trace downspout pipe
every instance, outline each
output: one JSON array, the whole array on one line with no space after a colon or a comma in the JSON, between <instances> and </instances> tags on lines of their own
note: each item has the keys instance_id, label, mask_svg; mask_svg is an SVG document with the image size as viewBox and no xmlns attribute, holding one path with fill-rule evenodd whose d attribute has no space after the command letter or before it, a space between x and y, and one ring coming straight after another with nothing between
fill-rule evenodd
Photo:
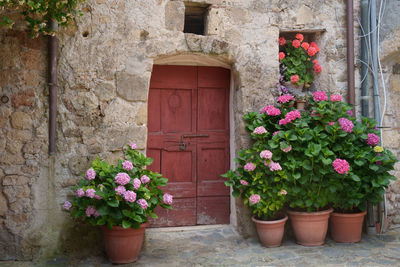
<instances>
[{"instance_id":1,"label":"downspout pipe","mask_svg":"<svg viewBox=\"0 0 400 267\"><path fill-rule=\"evenodd\" d=\"M56 137L57 115L57 84L58 80L57 73L57 68L58 46L58 38L54 35L49 35L48 47L49 69L49 155L54 155L56 152ZM52 20L50 20L50 27L55 33L57 30L58 24Z\"/></svg>"},{"instance_id":2,"label":"downspout pipe","mask_svg":"<svg viewBox=\"0 0 400 267\"><path fill-rule=\"evenodd\" d=\"M347 45L347 69L348 91L348 104L355 105L355 80L354 75L355 71L354 60L354 35L353 12L353 0L346 0L346 23L347 29L346 33ZM354 112L354 107L353 110Z\"/></svg>"}]
</instances>

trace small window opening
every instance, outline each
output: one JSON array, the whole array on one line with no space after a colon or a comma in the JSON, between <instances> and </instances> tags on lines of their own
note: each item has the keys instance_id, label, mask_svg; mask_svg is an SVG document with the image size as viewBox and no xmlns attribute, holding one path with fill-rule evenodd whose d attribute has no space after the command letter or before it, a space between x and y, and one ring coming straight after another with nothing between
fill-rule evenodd
<instances>
[{"instance_id":1,"label":"small window opening","mask_svg":"<svg viewBox=\"0 0 400 267\"><path fill-rule=\"evenodd\" d=\"M184 33L191 33L199 35L205 35L205 30L206 18L208 13L208 9L209 5L200 4L196 3L189 3L185 2L185 14L184 29Z\"/></svg>"}]
</instances>

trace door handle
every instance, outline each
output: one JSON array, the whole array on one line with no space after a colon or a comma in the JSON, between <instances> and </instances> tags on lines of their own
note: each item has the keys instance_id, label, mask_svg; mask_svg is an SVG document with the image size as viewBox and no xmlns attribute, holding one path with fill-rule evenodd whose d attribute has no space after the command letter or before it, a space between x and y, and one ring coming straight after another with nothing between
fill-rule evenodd
<instances>
[{"instance_id":1,"label":"door handle","mask_svg":"<svg viewBox=\"0 0 400 267\"><path fill-rule=\"evenodd\" d=\"M187 145L188 144L184 142L184 138L194 138L209 137L209 134L190 134L192 135L188 134L190 135L182 135L181 138L179 145L180 150L185 150Z\"/></svg>"}]
</instances>

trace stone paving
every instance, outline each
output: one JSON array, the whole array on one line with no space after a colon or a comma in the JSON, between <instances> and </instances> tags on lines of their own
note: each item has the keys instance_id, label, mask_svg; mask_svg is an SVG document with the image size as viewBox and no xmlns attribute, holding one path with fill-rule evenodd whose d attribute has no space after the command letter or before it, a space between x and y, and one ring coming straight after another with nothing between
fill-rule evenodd
<instances>
[{"instance_id":1,"label":"stone paving","mask_svg":"<svg viewBox=\"0 0 400 267\"><path fill-rule=\"evenodd\" d=\"M209 227L187 228L183 231L177 228L171 230L155 229L147 230L145 243L137 263L119 266L139 266L143 267L162 266L177 266L181 267L190 266L284 266L384 266L400 266L400 229L391 230L383 235L364 235L361 242L356 244L339 244L327 238L325 246L316 247L305 247L297 244L292 240L285 240L282 246L277 248L268 248L262 247L256 238L245 239L238 234L232 226L215 226ZM59 258L42 263L20 262L0 262L0 266L10 267L45 266L59 266L100 267L113 266L106 259L104 255L82 259Z\"/></svg>"}]
</instances>

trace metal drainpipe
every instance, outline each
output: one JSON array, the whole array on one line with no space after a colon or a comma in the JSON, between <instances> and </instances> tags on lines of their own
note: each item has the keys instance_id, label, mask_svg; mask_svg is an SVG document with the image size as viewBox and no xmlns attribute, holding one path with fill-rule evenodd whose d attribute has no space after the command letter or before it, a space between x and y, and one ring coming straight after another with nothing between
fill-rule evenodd
<instances>
[{"instance_id":1,"label":"metal drainpipe","mask_svg":"<svg viewBox=\"0 0 400 267\"><path fill-rule=\"evenodd\" d=\"M348 89L348 103L354 105L355 103L355 98L354 63L354 37L353 14L353 0L347 0L346 3L346 14L347 14L346 18L347 32L346 30L347 46L347 69ZM354 112L354 107L353 110Z\"/></svg>"},{"instance_id":2,"label":"metal drainpipe","mask_svg":"<svg viewBox=\"0 0 400 267\"><path fill-rule=\"evenodd\" d=\"M57 110L57 70L58 38L55 36L49 36L48 50L49 56L49 155L55 154L56 150L56 142ZM50 28L54 31L56 31L58 27L57 23L52 20L50 22Z\"/></svg>"}]
</instances>

